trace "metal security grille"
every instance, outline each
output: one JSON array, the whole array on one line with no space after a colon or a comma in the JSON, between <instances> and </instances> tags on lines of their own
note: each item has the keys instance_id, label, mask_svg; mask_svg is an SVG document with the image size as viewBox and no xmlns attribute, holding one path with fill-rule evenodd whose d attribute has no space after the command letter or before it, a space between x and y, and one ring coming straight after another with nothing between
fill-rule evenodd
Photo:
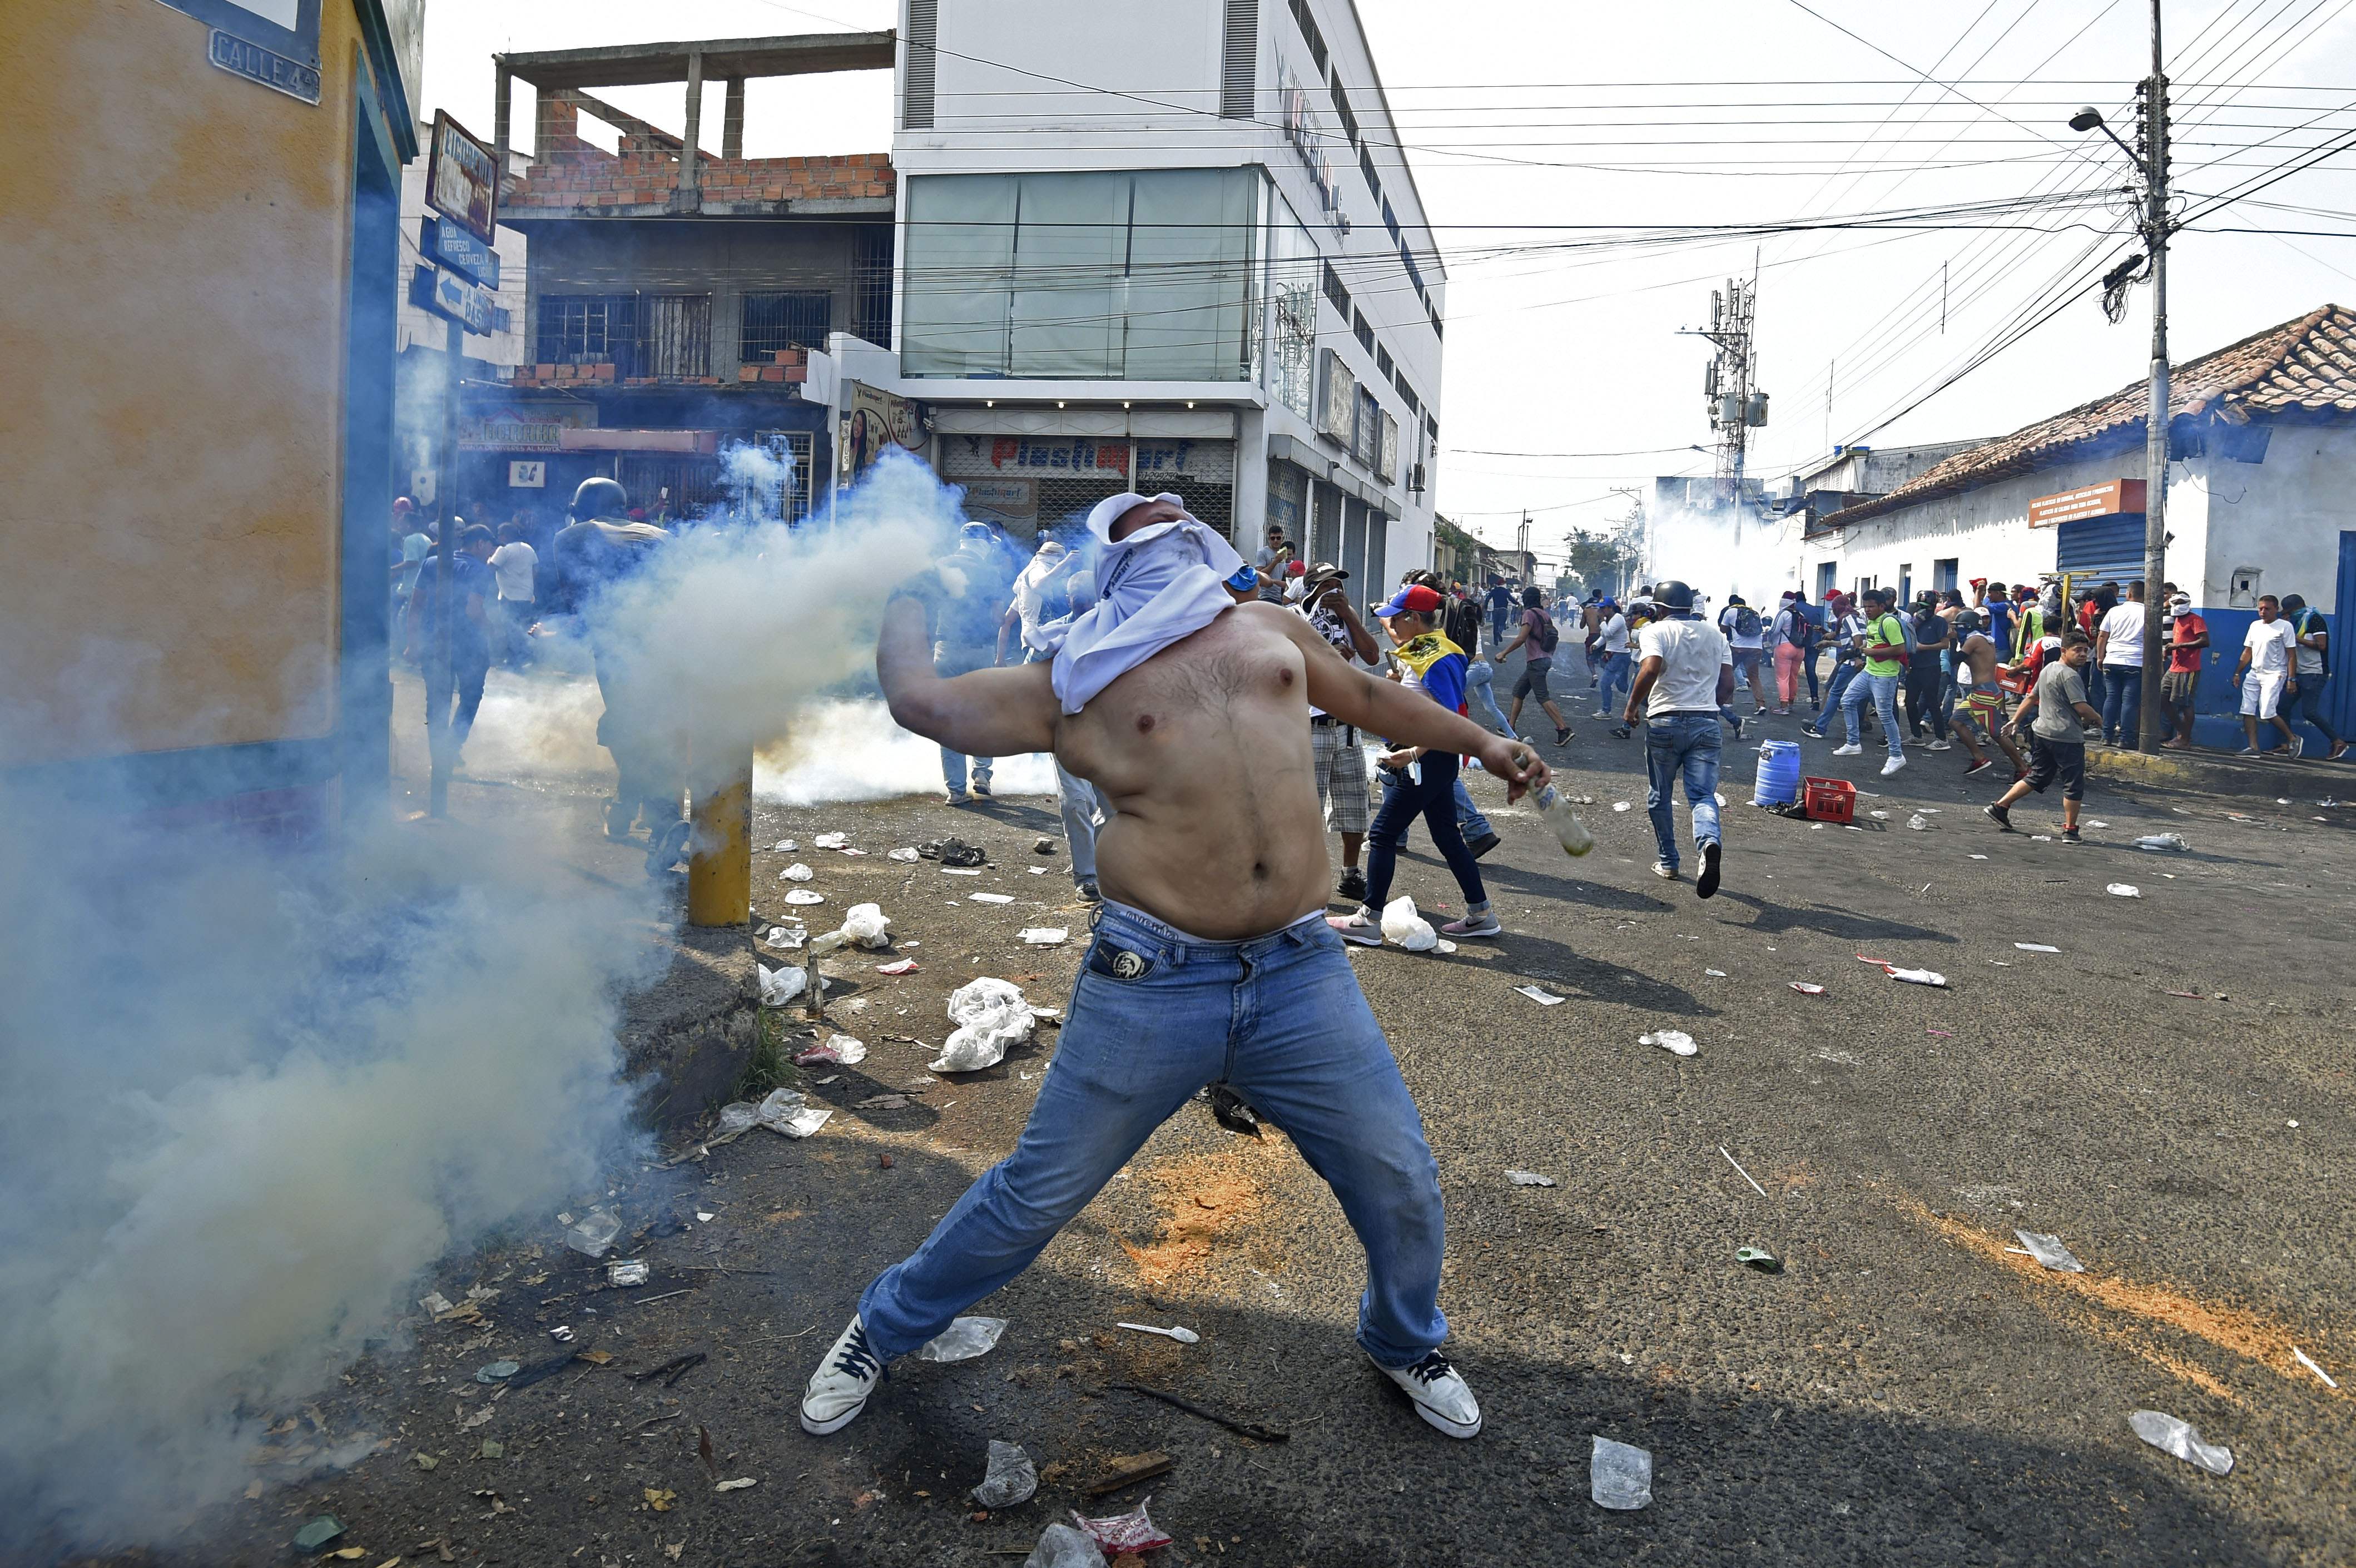
<instances>
[{"instance_id":1,"label":"metal security grille","mask_svg":"<svg viewBox=\"0 0 2356 1568\"><path fill-rule=\"evenodd\" d=\"M544 295L540 298L535 337L535 361L542 363L571 364L618 361L629 355L637 338L637 295Z\"/></svg>"},{"instance_id":2,"label":"metal security grille","mask_svg":"<svg viewBox=\"0 0 2356 1568\"><path fill-rule=\"evenodd\" d=\"M1109 473L1099 476L1079 477L1042 477L1038 478L1037 524L1041 530L1052 530L1066 523L1082 520L1098 502L1130 489L1126 475Z\"/></svg>"},{"instance_id":3,"label":"metal security grille","mask_svg":"<svg viewBox=\"0 0 2356 1568\"><path fill-rule=\"evenodd\" d=\"M626 453L617 456L617 475L633 508L643 508L651 518L658 508L667 508L674 517L719 504L727 499L717 457L690 455Z\"/></svg>"},{"instance_id":4,"label":"metal security grille","mask_svg":"<svg viewBox=\"0 0 2356 1568\"><path fill-rule=\"evenodd\" d=\"M1254 113L1258 30L1258 0L1226 0L1220 116L1234 119L1252 119Z\"/></svg>"},{"instance_id":5,"label":"metal security grille","mask_svg":"<svg viewBox=\"0 0 2356 1568\"><path fill-rule=\"evenodd\" d=\"M641 296L641 327L637 375L664 378L688 378L710 375L710 334L712 296L705 295Z\"/></svg>"},{"instance_id":6,"label":"metal security grille","mask_svg":"<svg viewBox=\"0 0 2356 1568\"><path fill-rule=\"evenodd\" d=\"M790 349L824 349L832 321L834 295L829 291L782 291L747 294L742 298L741 358L747 361L767 361L776 351Z\"/></svg>"},{"instance_id":7,"label":"metal security grille","mask_svg":"<svg viewBox=\"0 0 2356 1568\"><path fill-rule=\"evenodd\" d=\"M903 128L911 131L935 128L935 91L937 38L937 0L907 0L906 62L904 81Z\"/></svg>"},{"instance_id":8,"label":"metal security grille","mask_svg":"<svg viewBox=\"0 0 2356 1568\"><path fill-rule=\"evenodd\" d=\"M866 225L854 231L852 333L865 341L887 348L893 345L894 295L894 231L888 225Z\"/></svg>"},{"instance_id":9,"label":"metal security grille","mask_svg":"<svg viewBox=\"0 0 2356 1568\"><path fill-rule=\"evenodd\" d=\"M814 435L808 431L766 431L755 433L755 443L774 455L790 459L790 477L787 494L776 499L787 521L798 521L809 514L812 500L814 472Z\"/></svg>"}]
</instances>

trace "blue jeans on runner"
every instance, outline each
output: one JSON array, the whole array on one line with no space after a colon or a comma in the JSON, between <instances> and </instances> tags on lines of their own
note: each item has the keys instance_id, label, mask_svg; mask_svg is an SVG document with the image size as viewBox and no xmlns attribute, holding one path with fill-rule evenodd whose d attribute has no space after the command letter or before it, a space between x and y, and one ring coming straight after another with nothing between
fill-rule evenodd
<instances>
[{"instance_id":1,"label":"blue jeans on runner","mask_svg":"<svg viewBox=\"0 0 2356 1568\"><path fill-rule=\"evenodd\" d=\"M1494 694L1494 665L1489 660L1476 659L1468 660L1466 681L1466 699L1471 717L1502 735L1511 736L1515 732L1495 703ZM1489 718L1483 719L1480 713L1484 707Z\"/></svg>"},{"instance_id":2,"label":"blue jeans on runner","mask_svg":"<svg viewBox=\"0 0 2356 1568\"><path fill-rule=\"evenodd\" d=\"M2102 728L2105 737L2132 746L2138 739L2143 675L2141 666L2105 666L2102 698L2094 703L2102 714Z\"/></svg>"},{"instance_id":3,"label":"blue jeans on runner","mask_svg":"<svg viewBox=\"0 0 2356 1568\"><path fill-rule=\"evenodd\" d=\"M1607 717L1619 718L1621 711L1615 704L1614 691L1619 693L1619 701L1623 702L1633 683L1633 661L1626 652L1606 654L1597 706Z\"/></svg>"},{"instance_id":4,"label":"blue jeans on runner","mask_svg":"<svg viewBox=\"0 0 2356 1568\"><path fill-rule=\"evenodd\" d=\"M973 1184L909 1258L869 1284L858 1305L872 1348L884 1361L912 1351L948 1327L955 1316L1016 1276L1163 1122L1205 1084L1224 1080L1281 1130L1334 1193L1365 1251L1369 1269L1355 1338L1376 1361L1393 1369L1411 1366L1445 1339L1449 1326L1437 1301L1443 1250L1442 1200L1419 1114L1336 935L1317 912L1278 931L1242 942L1203 941L1118 902L1104 905L1034 1108L1012 1154Z\"/></svg>"},{"instance_id":5,"label":"blue jeans on runner","mask_svg":"<svg viewBox=\"0 0 2356 1568\"><path fill-rule=\"evenodd\" d=\"M1854 661L1837 662L1826 688L1823 703L1812 724L1812 727L1821 732L1825 731L1831 717L1839 707L1844 695L1861 670L1861 665Z\"/></svg>"},{"instance_id":6,"label":"blue jeans on runner","mask_svg":"<svg viewBox=\"0 0 2356 1568\"><path fill-rule=\"evenodd\" d=\"M1648 720L1646 747L1647 810L1655 835L1659 859L1674 868L1679 864L1672 796L1681 778L1691 811L1693 833L1697 845L1720 842L1719 814L1716 800L1721 750L1719 713L1681 712L1661 715Z\"/></svg>"},{"instance_id":7,"label":"blue jeans on runner","mask_svg":"<svg viewBox=\"0 0 2356 1568\"><path fill-rule=\"evenodd\" d=\"M1858 745L1861 739L1860 711L1870 700L1884 730L1888 754L1892 759L1904 757L1901 726L1897 712L1897 693L1902 678L1898 675L1877 675L1863 672L1849 682L1838 700L1846 727L1847 744Z\"/></svg>"},{"instance_id":8,"label":"blue jeans on runner","mask_svg":"<svg viewBox=\"0 0 2356 1568\"><path fill-rule=\"evenodd\" d=\"M1455 819L1461 833L1468 842L1488 836L1494 831L1490 822L1472 801L1463 782L1460 768L1453 791ZM1373 770L1379 775L1386 805L1395 789L1408 785L1408 776L1403 770L1377 768Z\"/></svg>"},{"instance_id":9,"label":"blue jeans on runner","mask_svg":"<svg viewBox=\"0 0 2356 1568\"><path fill-rule=\"evenodd\" d=\"M946 679L995 665L996 649L980 645L965 647L937 642L935 647L934 666L937 674ZM964 795L967 790L968 757L945 746L940 749L946 789L952 795ZM971 757L973 780L987 788L992 778L994 759L989 757Z\"/></svg>"},{"instance_id":10,"label":"blue jeans on runner","mask_svg":"<svg viewBox=\"0 0 2356 1568\"><path fill-rule=\"evenodd\" d=\"M1419 761L1419 783L1401 769L1382 768L1386 794L1368 832L1368 907L1378 914L1388 896L1398 854L1415 818L1421 816L1469 907L1485 904L1487 898L1477 865L1458 825L1458 812L1472 810L1469 797L1463 797L1454 752L1426 752ZM1485 819L1472 812L1479 824L1475 837L1491 831Z\"/></svg>"}]
</instances>

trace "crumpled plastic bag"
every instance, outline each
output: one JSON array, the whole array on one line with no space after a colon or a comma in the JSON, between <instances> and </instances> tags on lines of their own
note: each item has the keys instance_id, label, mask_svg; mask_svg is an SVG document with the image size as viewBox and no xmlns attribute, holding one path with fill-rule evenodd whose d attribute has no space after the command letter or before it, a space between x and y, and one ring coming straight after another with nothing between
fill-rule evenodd
<instances>
[{"instance_id":1,"label":"crumpled plastic bag","mask_svg":"<svg viewBox=\"0 0 2356 1568\"><path fill-rule=\"evenodd\" d=\"M866 1047L858 1039L836 1033L823 1043L812 1047L792 1058L798 1066L811 1066L826 1064L854 1065L863 1060L868 1054Z\"/></svg>"},{"instance_id":2,"label":"crumpled plastic bag","mask_svg":"<svg viewBox=\"0 0 2356 1568\"><path fill-rule=\"evenodd\" d=\"M1030 1036L1034 1020L1021 988L1004 980L981 976L958 988L950 996L947 1008L949 1018L959 1026L945 1042L940 1058L928 1065L934 1072L965 1072L983 1069L1001 1062L1012 1046Z\"/></svg>"},{"instance_id":3,"label":"crumpled plastic bag","mask_svg":"<svg viewBox=\"0 0 2356 1568\"><path fill-rule=\"evenodd\" d=\"M1058 1522L1048 1526L1022 1568L1103 1568L1106 1559L1095 1540L1084 1531L1071 1525Z\"/></svg>"},{"instance_id":4,"label":"crumpled plastic bag","mask_svg":"<svg viewBox=\"0 0 2356 1568\"><path fill-rule=\"evenodd\" d=\"M2130 1426L2144 1442L2212 1474L2223 1476L2231 1472L2235 1460L2230 1447L2202 1442L2197 1428L2169 1413L2148 1410L2136 1410L2130 1415Z\"/></svg>"},{"instance_id":5,"label":"crumpled plastic bag","mask_svg":"<svg viewBox=\"0 0 2356 1568\"><path fill-rule=\"evenodd\" d=\"M759 1124L782 1135L798 1139L807 1137L818 1131L833 1113L832 1110L810 1107L802 1094L793 1090L781 1088L772 1091L758 1107Z\"/></svg>"},{"instance_id":6,"label":"crumpled plastic bag","mask_svg":"<svg viewBox=\"0 0 2356 1568\"><path fill-rule=\"evenodd\" d=\"M1690 1057L1697 1054L1697 1047L1690 1036L1684 1031L1675 1030L1663 1030L1640 1036L1639 1044L1656 1046L1681 1057Z\"/></svg>"},{"instance_id":7,"label":"crumpled plastic bag","mask_svg":"<svg viewBox=\"0 0 2356 1568\"><path fill-rule=\"evenodd\" d=\"M787 880L798 883L814 880L815 874L811 867L805 864L797 862L787 868L780 874L780 879Z\"/></svg>"},{"instance_id":8,"label":"crumpled plastic bag","mask_svg":"<svg viewBox=\"0 0 2356 1568\"><path fill-rule=\"evenodd\" d=\"M1090 1520L1074 1512L1072 1518L1107 1554L1140 1553L1173 1544L1173 1540L1154 1525L1148 1515L1149 1496L1131 1513Z\"/></svg>"},{"instance_id":9,"label":"crumpled plastic bag","mask_svg":"<svg viewBox=\"0 0 2356 1568\"><path fill-rule=\"evenodd\" d=\"M1008 1319L982 1316L962 1316L955 1318L949 1327L919 1348L915 1353L919 1360L949 1363L978 1358L993 1348L1007 1326Z\"/></svg>"},{"instance_id":10,"label":"crumpled plastic bag","mask_svg":"<svg viewBox=\"0 0 2356 1568\"><path fill-rule=\"evenodd\" d=\"M887 931L891 922L882 912L879 905L871 903L852 906L847 913L841 929L851 943L871 950L889 946Z\"/></svg>"},{"instance_id":11,"label":"crumpled plastic bag","mask_svg":"<svg viewBox=\"0 0 2356 1568\"><path fill-rule=\"evenodd\" d=\"M1428 951L1437 947L1438 936L1433 926L1419 916L1411 897L1401 896L1386 906L1382 912L1380 924L1385 938L1409 951Z\"/></svg>"},{"instance_id":12,"label":"crumpled plastic bag","mask_svg":"<svg viewBox=\"0 0 2356 1568\"><path fill-rule=\"evenodd\" d=\"M751 1101L735 1101L723 1105L718 1114L718 1131L723 1134L742 1133L758 1123L760 1120L760 1107Z\"/></svg>"},{"instance_id":13,"label":"crumpled plastic bag","mask_svg":"<svg viewBox=\"0 0 2356 1568\"><path fill-rule=\"evenodd\" d=\"M785 1006L801 995L807 987L808 978L806 971L798 967L786 966L774 970L756 962L763 1004L771 1007Z\"/></svg>"},{"instance_id":14,"label":"crumpled plastic bag","mask_svg":"<svg viewBox=\"0 0 2356 1568\"><path fill-rule=\"evenodd\" d=\"M989 1444L985 1480L970 1491L976 1504L992 1509L1014 1506L1028 1500L1036 1492L1038 1478L1034 1465L1022 1445L993 1439Z\"/></svg>"}]
</instances>

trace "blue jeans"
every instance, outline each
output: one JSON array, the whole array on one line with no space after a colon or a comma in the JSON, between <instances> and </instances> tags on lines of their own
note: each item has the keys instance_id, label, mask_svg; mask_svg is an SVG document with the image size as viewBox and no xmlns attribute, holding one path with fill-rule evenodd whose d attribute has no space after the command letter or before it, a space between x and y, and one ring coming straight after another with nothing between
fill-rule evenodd
<instances>
[{"instance_id":1,"label":"blue jeans","mask_svg":"<svg viewBox=\"0 0 2356 1568\"><path fill-rule=\"evenodd\" d=\"M1462 836L1469 842L1487 836L1494 831L1490 822L1472 801L1463 782L1460 767L1453 791L1454 818ZM1409 782L1405 770L1376 768L1387 804L1395 789L1404 787Z\"/></svg>"},{"instance_id":2,"label":"blue jeans","mask_svg":"<svg viewBox=\"0 0 2356 1568\"><path fill-rule=\"evenodd\" d=\"M2102 729L2106 739L2132 745L2138 739L2143 672L2140 666L2105 666L2103 695L2096 704L2102 715ZM2306 682L2302 681L2302 694Z\"/></svg>"},{"instance_id":3,"label":"blue jeans","mask_svg":"<svg viewBox=\"0 0 2356 1568\"><path fill-rule=\"evenodd\" d=\"M1503 735L1513 736L1514 729L1495 703L1494 695L1494 675L1493 663L1487 660L1472 659L1468 661L1466 680L1466 700L1473 720ZM1483 720L1479 712L1485 707L1489 719Z\"/></svg>"},{"instance_id":4,"label":"blue jeans","mask_svg":"<svg viewBox=\"0 0 2356 1568\"><path fill-rule=\"evenodd\" d=\"M866 1288L859 1305L872 1348L884 1360L912 1351L946 1328L956 1315L1016 1276L1162 1124L1205 1084L1225 1080L1280 1129L1334 1193L1368 1257L1356 1341L1379 1363L1393 1369L1413 1365L1448 1335L1437 1300L1443 1251L1442 1197L1417 1110L1335 934L1318 915L1244 942L1203 941L1117 902L1104 906L1033 1113L1012 1155L973 1184L909 1259L887 1270Z\"/></svg>"},{"instance_id":5,"label":"blue jeans","mask_svg":"<svg viewBox=\"0 0 2356 1568\"><path fill-rule=\"evenodd\" d=\"M1456 754L1450 752L1426 752L1419 761L1419 783L1401 769L1383 768L1385 794L1368 833L1368 906L1378 913L1387 898L1396 866L1397 854L1414 820L1421 816L1469 906L1482 906L1487 901L1478 866L1456 822L1459 811L1471 811L1469 797L1458 801L1462 789ZM1485 819L1481 819L1476 837L1490 830Z\"/></svg>"},{"instance_id":6,"label":"blue jeans","mask_svg":"<svg viewBox=\"0 0 2356 1568\"><path fill-rule=\"evenodd\" d=\"M1620 693L1619 701L1623 702L1633 682L1633 665L1629 654L1622 652L1606 654L1604 661L1600 695L1598 701L1599 708L1608 716L1618 718L1622 710L1615 704L1614 691Z\"/></svg>"},{"instance_id":7,"label":"blue jeans","mask_svg":"<svg viewBox=\"0 0 2356 1568\"><path fill-rule=\"evenodd\" d=\"M978 644L970 647L936 643L933 666L937 674L946 679L995 665L996 650ZM945 785L949 794L961 795L967 791L967 757L945 746L940 748ZM971 758L974 781L986 788L992 778L994 758L978 756Z\"/></svg>"},{"instance_id":8,"label":"blue jeans","mask_svg":"<svg viewBox=\"0 0 2356 1568\"><path fill-rule=\"evenodd\" d=\"M1892 759L1904 757L1896 698L1901 676L1863 673L1848 682L1839 700L1848 745L1860 744L1860 711L1869 699L1884 730L1888 754Z\"/></svg>"},{"instance_id":9,"label":"blue jeans","mask_svg":"<svg viewBox=\"0 0 2356 1568\"><path fill-rule=\"evenodd\" d=\"M1721 746L1718 713L1685 713L1664 714L1647 721L1647 810L1655 835L1659 859L1674 868L1679 864L1672 797L1681 777L1691 811L1693 832L1697 846L1721 842L1719 818L1716 799Z\"/></svg>"},{"instance_id":10,"label":"blue jeans","mask_svg":"<svg viewBox=\"0 0 2356 1568\"><path fill-rule=\"evenodd\" d=\"M1819 732L1825 730L1832 715L1839 707L1846 692L1861 670L1861 665L1854 661L1844 661L1837 663L1826 685L1823 703L1811 725Z\"/></svg>"},{"instance_id":11,"label":"blue jeans","mask_svg":"<svg viewBox=\"0 0 2356 1568\"><path fill-rule=\"evenodd\" d=\"M2283 698L2278 708L2285 721L2295 725L2302 720L2315 728L2334 746L2342 739L2329 725L2324 716L2324 703L2329 673L2300 674L2297 692Z\"/></svg>"}]
</instances>

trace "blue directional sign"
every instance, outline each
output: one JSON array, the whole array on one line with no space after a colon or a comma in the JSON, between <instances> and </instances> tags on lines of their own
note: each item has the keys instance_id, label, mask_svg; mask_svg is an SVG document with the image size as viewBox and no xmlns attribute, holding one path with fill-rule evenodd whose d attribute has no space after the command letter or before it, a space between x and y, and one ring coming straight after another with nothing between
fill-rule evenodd
<instances>
[{"instance_id":1,"label":"blue directional sign","mask_svg":"<svg viewBox=\"0 0 2356 1568\"><path fill-rule=\"evenodd\" d=\"M429 217L423 220L421 251L429 260L458 272L490 290L497 290L500 281L499 260L498 252L474 234L457 225Z\"/></svg>"},{"instance_id":2,"label":"blue directional sign","mask_svg":"<svg viewBox=\"0 0 2356 1568\"><path fill-rule=\"evenodd\" d=\"M240 38L218 27L209 33L209 61L217 67L315 106L321 98L321 73L316 66L306 65L258 44Z\"/></svg>"},{"instance_id":3,"label":"blue directional sign","mask_svg":"<svg viewBox=\"0 0 2356 1568\"><path fill-rule=\"evenodd\" d=\"M411 302L420 307L463 325L469 333L488 336L491 331L491 295L487 291L438 268L421 265L413 271L411 288Z\"/></svg>"}]
</instances>

